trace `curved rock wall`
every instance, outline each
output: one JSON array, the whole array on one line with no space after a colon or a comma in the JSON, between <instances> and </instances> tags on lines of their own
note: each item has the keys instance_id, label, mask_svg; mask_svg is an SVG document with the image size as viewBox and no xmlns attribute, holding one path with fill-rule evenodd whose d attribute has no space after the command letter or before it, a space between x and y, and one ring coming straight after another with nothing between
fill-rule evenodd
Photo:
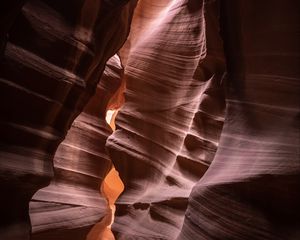
<instances>
[{"instance_id":1,"label":"curved rock wall","mask_svg":"<svg viewBox=\"0 0 300 240\"><path fill-rule=\"evenodd\" d=\"M39 189L48 185L53 175L53 165L52 160L58 145L64 138L72 122L82 110L90 97L94 92L107 60L121 47L128 35L132 12L137 1L102 1L98 0L80 1L74 1L30 0L25 4L17 18L12 20L13 14L8 14L7 26L12 26L0 31L8 38L0 64L0 147L0 182L1 192L5 194L1 197L0 204L1 217L0 226L0 239L28 239L31 230L28 209L29 202L33 194ZM16 13L21 7L13 2L4 6ZM81 117L81 121L90 121Z\"/></svg>"},{"instance_id":2,"label":"curved rock wall","mask_svg":"<svg viewBox=\"0 0 300 240\"><path fill-rule=\"evenodd\" d=\"M211 162L217 147L219 135L223 124L224 96L221 81L224 71L224 62L222 46L220 39L216 34L218 30L216 9L212 7L205 10L202 1L162 1L158 2L145 0L139 2L134 15L130 36L121 51L122 61L124 58L126 87L125 96L125 103L119 112L116 121L117 130L108 139L107 146L110 156L125 186L125 190L117 202L117 208L113 230L117 239L175 239L180 231L189 195L192 187L204 173ZM205 15L212 26L211 30L205 29Z\"/></svg>"},{"instance_id":3,"label":"curved rock wall","mask_svg":"<svg viewBox=\"0 0 300 240\"><path fill-rule=\"evenodd\" d=\"M92 226L102 220L110 223L111 215L111 211L106 200L106 195L100 194L100 190L103 180L111 168L112 164L104 149L107 137L113 132L105 120L106 109L110 99L118 89L120 87L123 70L118 56L116 54L107 62L105 70L96 90L96 94L92 97L82 113L76 118L67 134L65 140L61 143L56 152L54 159L54 178L49 186L40 190L34 195L30 204L30 209L33 235L32 239L39 239L43 240L50 239L56 240L77 239L84 239ZM106 226L103 224L103 231Z\"/></svg>"}]
</instances>

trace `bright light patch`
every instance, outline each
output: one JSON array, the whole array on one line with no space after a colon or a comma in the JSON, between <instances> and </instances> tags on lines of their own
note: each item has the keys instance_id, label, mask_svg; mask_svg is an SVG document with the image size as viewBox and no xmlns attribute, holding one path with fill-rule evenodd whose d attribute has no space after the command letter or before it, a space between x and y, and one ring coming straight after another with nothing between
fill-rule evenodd
<instances>
[{"instance_id":1,"label":"bright light patch","mask_svg":"<svg viewBox=\"0 0 300 240\"><path fill-rule=\"evenodd\" d=\"M115 130L115 118L117 114L118 110L108 110L106 113L106 118L105 118L107 123L110 125L113 130Z\"/></svg>"},{"instance_id":2,"label":"bright light patch","mask_svg":"<svg viewBox=\"0 0 300 240\"><path fill-rule=\"evenodd\" d=\"M115 111L116 110L108 110L106 113L106 121L110 126L112 119L113 115Z\"/></svg>"}]
</instances>

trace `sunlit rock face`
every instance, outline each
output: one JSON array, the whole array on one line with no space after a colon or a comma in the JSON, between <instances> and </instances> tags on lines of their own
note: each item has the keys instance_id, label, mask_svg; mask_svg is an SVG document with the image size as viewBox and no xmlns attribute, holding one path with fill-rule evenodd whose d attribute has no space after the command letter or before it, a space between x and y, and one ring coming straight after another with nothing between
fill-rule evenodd
<instances>
[{"instance_id":1,"label":"sunlit rock face","mask_svg":"<svg viewBox=\"0 0 300 240\"><path fill-rule=\"evenodd\" d=\"M102 1L98 0L76 1L45 1L31 0L22 7L22 1L6 1L0 5L5 14L0 16L7 24L1 21L0 100L0 182L1 192L0 207L1 214L0 227L0 239L11 239L24 240L29 239L31 229L28 211L29 202L33 194L39 189L48 185L53 175L53 158L58 145L64 138L73 121L81 112L95 90L107 60L120 48L128 35L132 12L137 1ZM91 135L93 130L107 136L108 131L91 127L97 121L83 113L77 120L75 127L66 140L68 144L64 144L60 148L61 155L58 161L62 170L55 173L60 185L67 184L72 181L82 183L78 188L91 188L96 189L99 185L98 181L110 165L108 161L103 160L103 166L95 169L94 178L90 177L91 182L86 184L85 174L87 166L68 162L70 150L75 150L70 154L79 155L77 147L87 147L79 144L75 146L72 141L80 135L80 143L89 144L84 140L85 134ZM86 196L86 205L93 206L98 202L105 203L98 194L96 201L96 194ZM62 212L66 209L58 204L55 209L54 202L50 207L46 202L43 206L57 210L61 207ZM71 170L73 165L75 169L82 168L76 176L65 170ZM55 201L64 201L68 204L77 197L73 196L67 200L63 197ZM80 133L86 123L90 132ZM97 213L93 219L87 221L94 222L101 215ZM101 148L93 142L96 151ZM69 193L71 189L66 189L65 196ZM42 218L40 223L49 221ZM80 195L82 192L78 190L76 194ZM62 181L61 176L66 178ZM45 208L41 211L47 212Z\"/></svg>"},{"instance_id":2,"label":"sunlit rock face","mask_svg":"<svg viewBox=\"0 0 300 240\"><path fill-rule=\"evenodd\" d=\"M107 146L110 155L125 185L125 190L117 202L117 210L113 229L118 239L267 239L299 239L299 215L300 164L299 147L299 91L299 39L299 3L295 1L263 1L179 1L140 1L135 13L129 38L121 50L121 54L125 67L126 90L125 95L126 101L117 118L117 131L108 139ZM222 131L224 99L223 82L226 88L226 107L225 125ZM224 54L227 76L222 79L225 69Z\"/></svg>"},{"instance_id":3,"label":"sunlit rock face","mask_svg":"<svg viewBox=\"0 0 300 240\"><path fill-rule=\"evenodd\" d=\"M113 230L117 239L175 239L181 228L190 192L194 184L199 180L210 164L214 156L223 122L224 102L223 88L221 82L225 69L222 44L218 35L218 19L217 8L204 6L201 1L145 1L140 1L135 11L129 38L121 50L121 57L125 66L125 78L126 82L125 101L116 118L116 131L108 138L107 147L110 156L125 186L125 190L118 200ZM212 27L207 30L206 25Z\"/></svg>"},{"instance_id":4,"label":"sunlit rock face","mask_svg":"<svg viewBox=\"0 0 300 240\"><path fill-rule=\"evenodd\" d=\"M34 195L30 204L30 209L33 235L32 239L51 239L55 240L60 239L85 239L92 226L102 220L108 221L109 225L112 214L104 193L100 191L103 180L111 168L112 164L105 151L105 144L107 137L113 132L105 120L105 114L109 101L121 85L121 79L123 72L119 57L115 54L107 63L102 77L97 87L96 92L82 112L74 121L65 139L60 145L57 150L54 159L54 178L49 186L40 190ZM103 231L106 226L103 223Z\"/></svg>"}]
</instances>

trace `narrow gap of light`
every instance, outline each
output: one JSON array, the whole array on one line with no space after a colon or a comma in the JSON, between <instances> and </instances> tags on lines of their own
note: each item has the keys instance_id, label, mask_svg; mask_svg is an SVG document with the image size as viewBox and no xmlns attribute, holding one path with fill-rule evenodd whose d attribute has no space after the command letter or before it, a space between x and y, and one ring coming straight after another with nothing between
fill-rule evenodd
<instances>
[{"instance_id":1,"label":"narrow gap of light","mask_svg":"<svg viewBox=\"0 0 300 240\"><path fill-rule=\"evenodd\" d=\"M117 199L124 189L124 185L120 177L118 172L113 165L111 169L104 179L101 185L100 191L102 195L106 198L109 207L111 211L111 214L107 214L103 219L94 226L87 236L86 240L116 240L111 230L111 227L114 221L115 212L116 210L115 203ZM109 124L113 131L115 131L115 119L118 112L118 109L114 110L107 110L105 121Z\"/></svg>"},{"instance_id":2,"label":"narrow gap of light","mask_svg":"<svg viewBox=\"0 0 300 240\"><path fill-rule=\"evenodd\" d=\"M111 230L111 227L114 221L115 214L116 208L115 203L120 194L122 193L124 189L124 185L121 179L120 179L118 171L112 165L112 168L103 181L101 189L102 192L108 201L109 207L111 210L111 219L110 223L106 228L106 230L101 237L101 240L115 240L114 236ZM116 128L115 123L115 119L118 112L118 108L114 110L109 110L106 112L106 116L105 121L109 124L114 132Z\"/></svg>"}]
</instances>

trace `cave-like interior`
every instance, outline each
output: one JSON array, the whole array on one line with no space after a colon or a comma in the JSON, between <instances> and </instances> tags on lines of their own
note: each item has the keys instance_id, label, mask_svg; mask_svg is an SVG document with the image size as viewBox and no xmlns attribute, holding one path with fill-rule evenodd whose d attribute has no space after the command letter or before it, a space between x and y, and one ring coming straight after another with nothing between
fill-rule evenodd
<instances>
[{"instance_id":1,"label":"cave-like interior","mask_svg":"<svg viewBox=\"0 0 300 240\"><path fill-rule=\"evenodd\" d=\"M296 0L1 0L0 6L0 240L300 240L300 1Z\"/></svg>"}]
</instances>

